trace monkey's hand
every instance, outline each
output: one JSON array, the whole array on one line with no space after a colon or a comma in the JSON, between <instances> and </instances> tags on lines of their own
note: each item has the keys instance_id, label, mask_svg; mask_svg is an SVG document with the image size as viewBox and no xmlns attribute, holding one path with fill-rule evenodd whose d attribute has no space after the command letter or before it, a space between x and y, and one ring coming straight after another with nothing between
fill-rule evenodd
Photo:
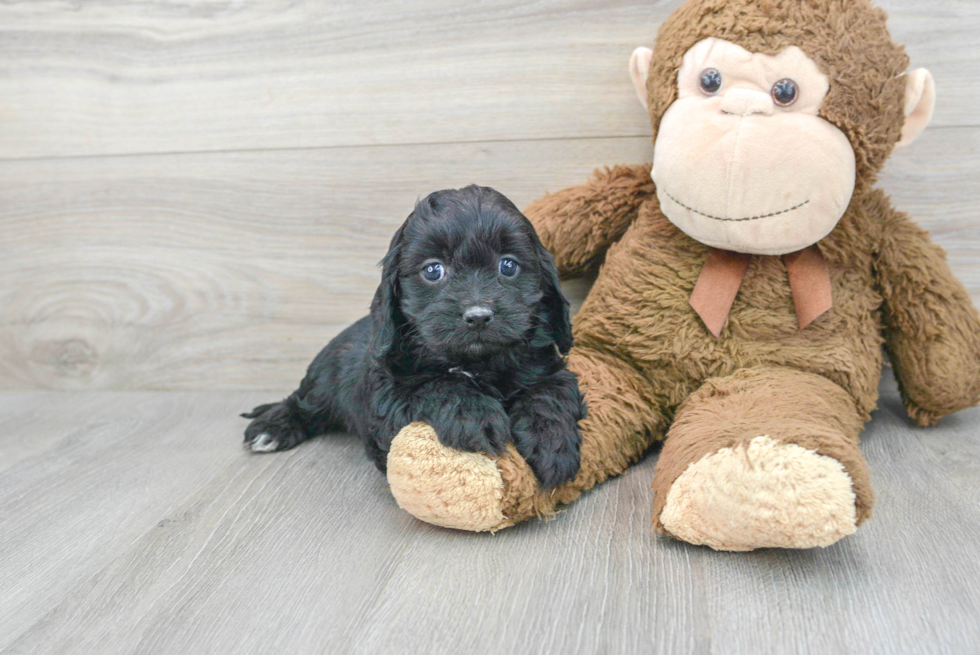
<instances>
[{"instance_id":1,"label":"monkey's hand","mask_svg":"<svg viewBox=\"0 0 980 655\"><path fill-rule=\"evenodd\" d=\"M884 300L884 317L886 328L886 343L907 411L921 426L934 425L941 417L980 403L980 318L965 287L952 274L942 249L931 242L927 233L912 222L908 216L891 208L882 196L879 201L884 208L883 229L877 261L878 280Z\"/></svg>"}]
</instances>

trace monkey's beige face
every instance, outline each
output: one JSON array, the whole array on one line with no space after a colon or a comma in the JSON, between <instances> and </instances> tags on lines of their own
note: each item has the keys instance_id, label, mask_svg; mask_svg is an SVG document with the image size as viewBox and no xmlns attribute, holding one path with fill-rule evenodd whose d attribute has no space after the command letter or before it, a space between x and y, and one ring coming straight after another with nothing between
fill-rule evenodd
<instances>
[{"instance_id":1,"label":"monkey's beige face","mask_svg":"<svg viewBox=\"0 0 980 655\"><path fill-rule=\"evenodd\" d=\"M793 45L774 57L752 53L732 43L709 37L686 52L678 77L678 98L663 115L655 144L653 174L662 211L682 231L706 245L744 253L774 255L798 251L828 235L846 211L855 185L855 154L845 134L817 114L829 88L829 79L803 51Z\"/></svg>"}]
</instances>

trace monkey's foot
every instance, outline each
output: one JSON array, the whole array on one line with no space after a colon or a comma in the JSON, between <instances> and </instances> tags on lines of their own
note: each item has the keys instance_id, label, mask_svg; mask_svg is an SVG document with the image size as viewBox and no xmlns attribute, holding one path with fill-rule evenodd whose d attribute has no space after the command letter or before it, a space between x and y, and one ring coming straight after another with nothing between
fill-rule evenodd
<instances>
[{"instance_id":1,"label":"monkey's foot","mask_svg":"<svg viewBox=\"0 0 980 655\"><path fill-rule=\"evenodd\" d=\"M657 489L658 493L667 497L658 499L657 505L663 508L655 521L662 530L679 539L719 550L744 551L768 547L791 548L825 547L854 532L858 522L852 479L839 461L792 443L780 443L766 436L759 436L748 441L721 449L689 464L667 489Z\"/></svg>"},{"instance_id":2,"label":"monkey's foot","mask_svg":"<svg viewBox=\"0 0 980 655\"><path fill-rule=\"evenodd\" d=\"M404 427L392 442L387 459L387 476L391 491L399 506L420 520L443 527L480 532L494 532L535 516L547 516L554 513L554 504L549 494L542 494L531 469L510 444L504 454L496 459L485 454L459 451L441 444L434 429L421 421Z\"/></svg>"}]
</instances>

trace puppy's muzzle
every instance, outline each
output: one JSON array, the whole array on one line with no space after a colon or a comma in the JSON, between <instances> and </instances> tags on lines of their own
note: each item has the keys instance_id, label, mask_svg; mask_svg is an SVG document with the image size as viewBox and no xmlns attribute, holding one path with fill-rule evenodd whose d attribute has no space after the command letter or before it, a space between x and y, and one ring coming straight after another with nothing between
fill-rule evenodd
<instances>
[{"instance_id":1,"label":"puppy's muzzle","mask_svg":"<svg viewBox=\"0 0 980 655\"><path fill-rule=\"evenodd\" d=\"M463 318L469 328L475 330L482 330L494 319L494 313L489 307L483 306L473 306L466 309L463 314Z\"/></svg>"}]
</instances>

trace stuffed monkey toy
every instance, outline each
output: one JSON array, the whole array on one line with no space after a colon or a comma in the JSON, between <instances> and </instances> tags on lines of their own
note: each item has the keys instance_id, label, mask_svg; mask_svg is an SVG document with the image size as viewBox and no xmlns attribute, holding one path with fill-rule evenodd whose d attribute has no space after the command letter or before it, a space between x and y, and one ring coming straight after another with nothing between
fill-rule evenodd
<instances>
[{"instance_id":1,"label":"stuffed monkey toy","mask_svg":"<svg viewBox=\"0 0 980 655\"><path fill-rule=\"evenodd\" d=\"M890 358L908 414L923 427L980 401L980 319L964 286L953 277L941 249L873 183L892 150L911 144L931 119L935 87L927 70L908 71L908 57L887 32L885 13L866 0L688 0L661 26L654 51L639 48L629 66L642 103L649 109L654 139L653 166L618 166L595 173L590 182L543 197L525 210L566 278L598 270L597 280L574 322L575 345L567 359L587 400L588 416L582 422L581 470L572 482L543 491L514 449L497 458L447 449L425 423L408 425L394 440L388 461L388 480L399 505L426 522L468 530L496 530L535 516L547 516L595 485L623 471L657 441L663 441L652 484L654 528L685 541L724 550L824 547L851 533L871 515L874 496L857 437L876 406L883 345Z\"/></svg>"}]
</instances>

